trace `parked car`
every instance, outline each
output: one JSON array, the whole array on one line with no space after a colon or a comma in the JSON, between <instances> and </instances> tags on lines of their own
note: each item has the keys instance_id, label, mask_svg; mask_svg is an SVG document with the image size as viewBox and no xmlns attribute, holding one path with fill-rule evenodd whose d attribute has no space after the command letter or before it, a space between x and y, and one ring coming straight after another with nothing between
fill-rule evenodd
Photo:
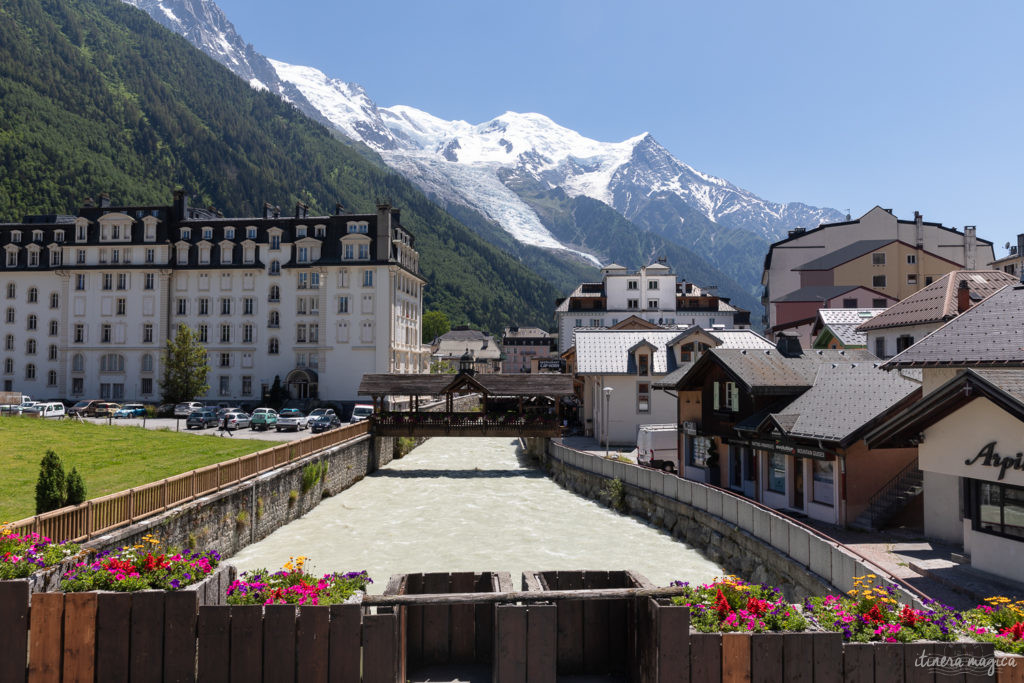
<instances>
[{"instance_id":1,"label":"parked car","mask_svg":"<svg viewBox=\"0 0 1024 683\"><path fill-rule=\"evenodd\" d=\"M96 406L103 402L100 400L81 400L76 403L66 411L68 415L75 416L93 416Z\"/></svg>"},{"instance_id":2,"label":"parked car","mask_svg":"<svg viewBox=\"0 0 1024 683\"><path fill-rule=\"evenodd\" d=\"M114 418L121 418L142 417L146 415L146 410L144 405L140 404L126 404L112 414Z\"/></svg>"},{"instance_id":3,"label":"parked car","mask_svg":"<svg viewBox=\"0 0 1024 683\"><path fill-rule=\"evenodd\" d=\"M226 413L240 412L244 412L239 406L235 406L233 407L222 407L216 410L217 417L222 419Z\"/></svg>"},{"instance_id":4,"label":"parked car","mask_svg":"<svg viewBox=\"0 0 1024 683\"><path fill-rule=\"evenodd\" d=\"M95 417L112 417L117 410L121 408L120 404L109 402L102 402L95 405L92 411L92 415Z\"/></svg>"},{"instance_id":5,"label":"parked car","mask_svg":"<svg viewBox=\"0 0 1024 683\"><path fill-rule=\"evenodd\" d=\"M279 432L288 429L296 432L306 428L308 425L308 418L300 410L293 408L286 408L279 413L275 429Z\"/></svg>"},{"instance_id":6,"label":"parked car","mask_svg":"<svg viewBox=\"0 0 1024 683\"><path fill-rule=\"evenodd\" d=\"M324 416L324 415L337 417L335 411L331 408L317 408L310 412L308 416L310 420L317 417Z\"/></svg>"},{"instance_id":7,"label":"parked car","mask_svg":"<svg viewBox=\"0 0 1024 683\"><path fill-rule=\"evenodd\" d=\"M26 416L46 418L63 418L66 414L65 405L61 402L46 402L44 403L38 403L30 407L23 410L22 414Z\"/></svg>"},{"instance_id":8,"label":"parked car","mask_svg":"<svg viewBox=\"0 0 1024 683\"><path fill-rule=\"evenodd\" d=\"M175 416L175 404L161 404L155 409L156 417L161 418L170 418Z\"/></svg>"},{"instance_id":9,"label":"parked car","mask_svg":"<svg viewBox=\"0 0 1024 683\"><path fill-rule=\"evenodd\" d=\"M203 403L192 401L194 402L185 402L177 404L174 409L174 417L179 418L187 418L192 413L196 411L200 411L204 409Z\"/></svg>"},{"instance_id":10,"label":"parked car","mask_svg":"<svg viewBox=\"0 0 1024 683\"><path fill-rule=\"evenodd\" d=\"M215 412L209 409L193 411L186 419L186 425L187 429L197 428L198 429L204 429L208 427L218 425L218 419Z\"/></svg>"},{"instance_id":11,"label":"parked car","mask_svg":"<svg viewBox=\"0 0 1024 683\"><path fill-rule=\"evenodd\" d=\"M309 426L311 433L315 434L330 430L341 426L341 421L334 413L332 409L328 414L321 414L309 418Z\"/></svg>"},{"instance_id":12,"label":"parked car","mask_svg":"<svg viewBox=\"0 0 1024 683\"><path fill-rule=\"evenodd\" d=\"M353 412L351 416L350 423L355 423L366 419L373 414L374 410L373 406L370 404L356 404L353 409Z\"/></svg>"},{"instance_id":13,"label":"parked car","mask_svg":"<svg viewBox=\"0 0 1024 683\"><path fill-rule=\"evenodd\" d=\"M236 411L234 412L229 412L219 418L222 420L226 417L228 421L228 428L232 430L247 428L251 426L251 421L249 415L241 411Z\"/></svg>"},{"instance_id":14,"label":"parked car","mask_svg":"<svg viewBox=\"0 0 1024 683\"><path fill-rule=\"evenodd\" d=\"M278 417L277 411L271 408L262 407L256 409L251 416L251 429L258 431L264 431L276 425Z\"/></svg>"}]
</instances>

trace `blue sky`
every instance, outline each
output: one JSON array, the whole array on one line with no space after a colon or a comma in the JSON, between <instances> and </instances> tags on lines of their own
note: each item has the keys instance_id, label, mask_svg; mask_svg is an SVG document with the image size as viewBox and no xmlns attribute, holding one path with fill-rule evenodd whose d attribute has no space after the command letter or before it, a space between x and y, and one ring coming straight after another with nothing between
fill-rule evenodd
<instances>
[{"instance_id":1,"label":"blue sky","mask_svg":"<svg viewBox=\"0 0 1024 683\"><path fill-rule=\"evenodd\" d=\"M379 105L408 104L444 118L481 123L508 110L541 113L594 139L617 142L647 130L681 160L774 201L798 201L862 214L878 203L909 219L917 209L928 219L956 227L977 224L979 235L1001 246L1024 230L1017 201L1024 184L1024 84L1024 2L799 2L517 1L349 2L318 0L217 0L244 39L271 58L314 66L335 77L360 83Z\"/></svg>"}]
</instances>

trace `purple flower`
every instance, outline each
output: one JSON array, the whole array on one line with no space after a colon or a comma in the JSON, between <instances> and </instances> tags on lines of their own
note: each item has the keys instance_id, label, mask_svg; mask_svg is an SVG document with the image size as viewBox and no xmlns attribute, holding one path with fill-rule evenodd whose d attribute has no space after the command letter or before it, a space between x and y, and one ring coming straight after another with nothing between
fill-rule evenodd
<instances>
[{"instance_id":1,"label":"purple flower","mask_svg":"<svg viewBox=\"0 0 1024 683\"><path fill-rule=\"evenodd\" d=\"M180 583L178 579L173 579L170 583L172 589L178 589L180 585Z\"/></svg>"}]
</instances>

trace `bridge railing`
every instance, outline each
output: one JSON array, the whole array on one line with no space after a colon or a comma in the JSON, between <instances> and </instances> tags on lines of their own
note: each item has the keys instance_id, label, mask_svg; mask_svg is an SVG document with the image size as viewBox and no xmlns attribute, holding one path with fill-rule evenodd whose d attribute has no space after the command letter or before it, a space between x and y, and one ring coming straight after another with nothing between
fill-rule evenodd
<instances>
[{"instance_id":1,"label":"bridge railing","mask_svg":"<svg viewBox=\"0 0 1024 683\"><path fill-rule=\"evenodd\" d=\"M326 432L286 443L126 490L89 500L76 506L69 506L14 522L11 527L18 532L35 532L52 539L82 541L178 506L280 467L305 456L369 433L369 423L362 421Z\"/></svg>"}]
</instances>

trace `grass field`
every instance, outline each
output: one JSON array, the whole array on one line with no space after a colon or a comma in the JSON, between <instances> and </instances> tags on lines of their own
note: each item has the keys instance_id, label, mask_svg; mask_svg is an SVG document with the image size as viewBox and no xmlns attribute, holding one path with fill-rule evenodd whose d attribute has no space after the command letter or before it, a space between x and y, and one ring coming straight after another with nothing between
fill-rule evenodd
<instances>
[{"instance_id":1,"label":"grass field","mask_svg":"<svg viewBox=\"0 0 1024 683\"><path fill-rule=\"evenodd\" d=\"M83 478L89 499L143 484L277 445L269 441L234 439L147 429L141 427L111 426L69 421L55 421L15 417L0 419L0 522L18 520L35 514L35 487L41 460L47 449L52 449L62 458L66 472L76 466Z\"/></svg>"}]
</instances>

